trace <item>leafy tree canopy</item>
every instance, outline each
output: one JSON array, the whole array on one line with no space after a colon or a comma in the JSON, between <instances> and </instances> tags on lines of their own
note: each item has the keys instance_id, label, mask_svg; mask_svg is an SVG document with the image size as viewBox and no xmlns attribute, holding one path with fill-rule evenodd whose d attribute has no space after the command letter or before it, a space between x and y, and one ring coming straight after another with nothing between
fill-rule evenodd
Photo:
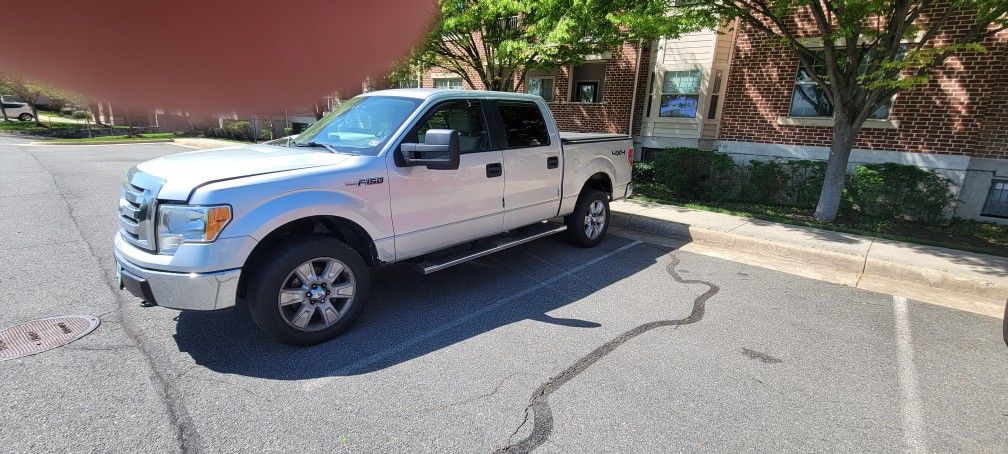
<instances>
[{"instance_id":1,"label":"leafy tree canopy","mask_svg":"<svg viewBox=\"0 0 1008 454\"><path fill-rule=\"evenodd\" d=\"M408 65L422 68L437 67L459 74L472 86L509 91L519 89L528 71L582 62L586 56L610 51L624 43L664 36L678 36L683 32L717 24L707 11L684 10L677 12L670 10L668 1L654 0L440 0L440 15L430 32L410 59Z\"/></svg>"}]
</instances>

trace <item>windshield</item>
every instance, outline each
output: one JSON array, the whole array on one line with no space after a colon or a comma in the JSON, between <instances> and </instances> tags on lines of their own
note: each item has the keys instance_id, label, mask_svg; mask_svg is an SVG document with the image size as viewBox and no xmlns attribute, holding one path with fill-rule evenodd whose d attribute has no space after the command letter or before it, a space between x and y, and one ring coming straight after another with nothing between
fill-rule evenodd
<instances>
[{"instance_id":1,"label":"windshield","mask_svg":"<svg viewBox=\"0 0 1008 454\"><path fill-rule=\"evenodd\" d=\"M392 133L396 131L421 102L419 99L383 96L367 96L353 98L343 103L327 115L307 129L293 141L295 145L307 146L316 145L337 150L363 154L377 155Z\"/></svg>"}]
</instances>

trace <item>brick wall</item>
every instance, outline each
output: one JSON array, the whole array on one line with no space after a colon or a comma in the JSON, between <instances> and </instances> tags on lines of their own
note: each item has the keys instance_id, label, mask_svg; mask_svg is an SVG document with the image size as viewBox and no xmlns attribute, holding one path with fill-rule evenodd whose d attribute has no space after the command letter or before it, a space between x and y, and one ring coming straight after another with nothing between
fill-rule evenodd
<instances>
[{"instance_id":1,"label":"brick wall","mask_svg":"<svg viewBox=\"0 0 1008 454\"><path fill-rule=\"evenodd\" d=\"M588 132L628 133L631 104L633 104L633 91L635 68L639 52L641 57L637 91L637 103L634 109L634 134L639 132L646 96L650 50L646 44L642 50L632 44L626 44L612 52L612 57L607 63L603 85L602 103L570 103L570 67L565 66L558 69L555 75L555 101L548 104L556 119L561 131ZM450 74L445 69L436 68L426 72L423 76L422 87L429 88L433 87L433 76ZM464 84L468 89L483 89L482 85L475 87ZM475 82L480 79L472 72L471 77Z\"/></svg>"},{"instance_id":2,"label":"brick wall","mask_svg":"<svg viewBox=\"0 0 1008 454\"><path fill-rule=\"evenodd\" d=\"M951 58L938 70L927 85L896 95L890 118L899 122L899 129L862 129L856 148L961 155L1008 159L1008 32L1003 32L984 43L990 52L983 54L972 53ZM786 144L828 146L831 141L831 129L826 127L782 126L777 124L777 119L788 115L794 81L799 63L788 49L768 39L759 31L743 25L738 35L728 79L719 138L725 140ZM953 34L961 33L968 23L969 17L951 22L946 33ZM804 19L800 17L795 22L800 29Z\"/></svg>"}]
</instances>

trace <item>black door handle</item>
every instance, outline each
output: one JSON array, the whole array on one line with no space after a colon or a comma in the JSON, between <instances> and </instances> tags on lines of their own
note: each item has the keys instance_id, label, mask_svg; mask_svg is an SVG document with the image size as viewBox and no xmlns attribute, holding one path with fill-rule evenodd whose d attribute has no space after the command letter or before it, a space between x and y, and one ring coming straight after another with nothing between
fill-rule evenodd
<instances>
[{"instance_id":1,"label":"black door handle","mask_svg":"<svg viewBox=\"0 0 1008 454\"><path fill-rule=\"evenodd\" d=\"M486 169L486 174L488 178L498 177L502 175L503 172L501 163L490 163L492 164L487 164Z\"/></svg>"},{"instance_id":2,"label":"black door handle","mask_svg":"<svg viewBox=\"0 0 1008 454\"><path fill-rule=\"evenodd\" d=\"M559 167L559 158L555 156L552 156L547 158L547 168L550 169L554 169Z\"/></svg>"}]
</instances>

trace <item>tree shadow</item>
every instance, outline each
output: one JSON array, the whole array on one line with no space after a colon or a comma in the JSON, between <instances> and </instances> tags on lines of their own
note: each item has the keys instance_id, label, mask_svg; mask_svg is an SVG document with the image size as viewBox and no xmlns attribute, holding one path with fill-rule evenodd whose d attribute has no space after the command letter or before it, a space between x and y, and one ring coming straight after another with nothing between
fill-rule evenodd
<instances>
[{"instance_id":1,"label":"tree shadow","mask_svg":"<svg viewBox=\"0 0 1008 454\"><path fill-rule=\"evenodd\" d=\"M599 322L552 317L548 312L568 305L653 265L659 257L668 253L668 248L612 236L594 249L577 248L552 238L537 241L426 276L421 276L406 263L376 270L372 274L372 294L356 324L339 338L313 347L300 348L283 345L261 333L243 308L214 312L184 311L178 315L175 339L179 350L190 355L196 363L217 372L283 380L294 380L368 373L416 358L516 322L534 320L580 330L601 327Z\"/></svg>"}]
</instances>

